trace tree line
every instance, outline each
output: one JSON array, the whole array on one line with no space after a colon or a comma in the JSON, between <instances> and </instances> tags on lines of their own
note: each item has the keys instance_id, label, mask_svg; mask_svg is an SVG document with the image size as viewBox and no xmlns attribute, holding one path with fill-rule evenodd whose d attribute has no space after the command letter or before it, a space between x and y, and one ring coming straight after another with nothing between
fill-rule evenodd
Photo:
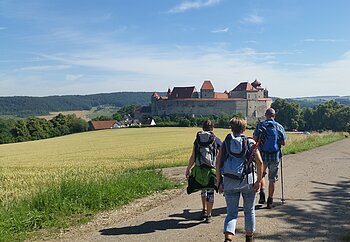
<instances>
[{"instance_id":1,"label":"tree line","mask_svg":"<svg viewBox=\"0 0 350 242\"><path fill-rule=\"evenodd\" d=\"M65 115L59 114L51 120L47 120L42 118L38 118L33 116L25 119L10 119L0 118L0 144L29 141L43 139L65 135L74 133L83 132L88 130L88 123L84 120L77 117L73 114Z\"/></svg>"},{"instance_id":2,"label":"tree line","mask_svg":"<svg viewBox=\"0 0 350 242\"><path fill-rule=\"evenodd\" d=\"M280 122L288 130L293 130L295 129L305 131L323 131L325 130L342 131L350 132L350 106L346 106L339 103L333 100L328 101L320 104L312 108L309 107L305 108L301 108L297 102L290 102L284 99L277 99L272 103L271 107L276 110L276 121Z\"/></svg>"},{"instance_id":3,"label":"tree line","mask_svg":"<svg viewBox=\"0 0 350 242\"><path fill-rule=\"evenodd\" d=\"M316 131L320 131L329 130L350 132L350 106L346 106L338 103L332 100L318 105L312 108L300 108L298 103L289 101L284 99L276 99L271 105L276 111L276 121L280 122L287 130ZM31 117L23 119L0 118L0 144L35 140L48 138L86 131L88 130L88 123L84 120L75 116L74 114L66 115L60 114L48 121L44 119L35 117ZM186 127L201 126L205 120L210 119L214 121L217 127L228 128L229 121L233 116L238 117L245 117L240 113L230 115L223 113L217 116L197 117L186 117L178 115L173 115L160 117L160 116L149 117L149 121L153 118L158 126L164 127L175 126ZM110 117L101 116L95 120L122 120L123 116L128 115L134 118L134 113L138 106L134 105L126 105ZM248 122L248 128L254 128L257 122Z\"/></svg>"},{"instance_id":4,"label":"tree line","mask_svg":"<svg viewBox=\"0 0 350 242\"><path fill-rule=\"evenodd\" d=\"M49 112L54 112L78 110L89 110L93 107L104 105L109 105L117 107L122 107L127 104L142 105L146 105L150 103L152 92L117 92L115 93L110 93L87 95L69 95L59 96L37 97L18 96L12 97L0 97L0 115L11 115L19 117L23 117L45 115L49 114Z\"/></svg>"}]
</instances>

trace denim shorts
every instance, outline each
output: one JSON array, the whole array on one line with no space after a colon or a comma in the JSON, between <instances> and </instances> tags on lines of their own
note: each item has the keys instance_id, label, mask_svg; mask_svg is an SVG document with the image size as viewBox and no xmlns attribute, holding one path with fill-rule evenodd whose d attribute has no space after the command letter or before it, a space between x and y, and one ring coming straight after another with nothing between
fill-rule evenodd
<instances>
[{"instance_id":1,"label":"denim shorts","mask_svg":"<svg viewBox=\"0 0 350 242\"><path fill-rule=\"evenodd\" d=\"M267 162L264 162L264 166L268 168L268 177L269 181L278 181L278 179L279 165L280 161L271 161Z\"/></svg>"}]
</instances>

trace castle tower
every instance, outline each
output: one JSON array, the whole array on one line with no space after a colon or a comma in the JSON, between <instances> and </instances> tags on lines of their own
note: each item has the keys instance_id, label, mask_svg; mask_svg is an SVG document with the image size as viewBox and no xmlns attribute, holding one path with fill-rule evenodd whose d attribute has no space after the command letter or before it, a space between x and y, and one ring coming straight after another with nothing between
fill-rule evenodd
<instances>
[{"instance_id":1,"label":"castle tower","mask_svg":"<svg viewBox=\"0 0 350 242\"><path fill-rule=\"evenodd\" d=\"M214 98L214 88L210 80L205 80L207 81L204 81L202 86L200 90L201 96L201 98Z\"/></svg>"}]
</instances>

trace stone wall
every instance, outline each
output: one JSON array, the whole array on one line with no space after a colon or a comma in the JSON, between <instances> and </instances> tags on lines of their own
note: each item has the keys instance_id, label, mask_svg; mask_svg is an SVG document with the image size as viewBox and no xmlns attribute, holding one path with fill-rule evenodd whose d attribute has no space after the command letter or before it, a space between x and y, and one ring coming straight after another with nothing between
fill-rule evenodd
<instances>
[{"instance_id":1,"label":"stone wall","mask_svg":"<svg viewBox=\"0 0 350 242\"><path fill-rule=\"evenodd\" d=\"M226 113L232 115L237 113L241 113L245 116L250 120L256 120L264 116L266 109L270 107L272 102L273 101L269 98L258 100L236 99L219 100L211 99L198 99L194 100L188 99L159 100L152 100L151 107L152 115L159 116L164 116L168 115L175 114L190 116L200 116L219 115L222 113Z\"/></svg>"}]
</instances>

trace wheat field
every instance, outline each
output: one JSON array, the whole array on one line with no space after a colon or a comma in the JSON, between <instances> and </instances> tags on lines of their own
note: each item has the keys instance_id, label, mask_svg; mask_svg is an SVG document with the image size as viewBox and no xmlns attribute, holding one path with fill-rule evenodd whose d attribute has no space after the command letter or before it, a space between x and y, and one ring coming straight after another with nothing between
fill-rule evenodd
<instances>
[{"instance_id":1,"label":"wheat field","mask_svg":"<svg viewBox=\"0 0 350 242\"><path fill-rule=\"evenodd\" d=\"M111 171L143 167L157 167L185 165L191 153L192 145L198 128L155 128L143 128L115 129L81 133L37 141L0 145L0 203L9 201L32 194L50 184L57 182L62 179L78 177L82 178L97 179L102 176L108 177ZM298 142L306 135L288 134L288 143ZM229 129L216 129L215 132L218 137L223 140ZM247 131L246 135L251 136L253 131Z\"/></svg>"}]
</instances>

